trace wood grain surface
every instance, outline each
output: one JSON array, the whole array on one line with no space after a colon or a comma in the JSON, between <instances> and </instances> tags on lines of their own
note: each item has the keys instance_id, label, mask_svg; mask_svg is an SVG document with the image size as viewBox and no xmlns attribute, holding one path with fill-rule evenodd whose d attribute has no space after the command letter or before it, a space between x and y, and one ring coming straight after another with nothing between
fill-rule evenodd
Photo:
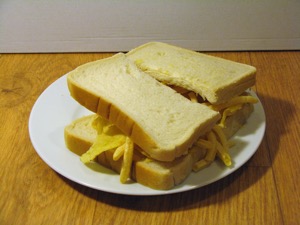
<instances>
[{"instance_id":1,"label":"wood grain surface","mask_svg":"<svg viewBox=\"0 0 300 225\"><path fill-rule=\"evenodd\" d=\"M300 178L300 118L299 114L300 100L300 52L283 51L281 52L209 52L209 54L252 65L257 68L257 80L255 88L265 108L267 123L266 133L262 143L254 156L242 167L232 174L214 183L192 191L164 196L152 196L146 197L117 195L91 189L73 182L63 177L51 169L36 153L29 139L28 126L28 121L31 109L40 94L54 81L71 70L84 63L113 55L109 53L45 54L0 54L0 141L1 145L0 164L0 224L18 224L22 225L33 224L86 224L90 225L103 224L166 224L229 224L233 225L248 224L300 224Z\"/></svg>"}]
</instances>

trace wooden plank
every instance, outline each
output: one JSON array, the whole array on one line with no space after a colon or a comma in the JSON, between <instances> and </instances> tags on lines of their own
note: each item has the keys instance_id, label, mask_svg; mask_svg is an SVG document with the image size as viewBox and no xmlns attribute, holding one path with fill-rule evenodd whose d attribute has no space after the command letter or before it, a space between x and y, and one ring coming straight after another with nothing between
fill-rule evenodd
<instances>
[{"instance_id":1,"label":"wooden plank","mask_svg":"<svg viewBox=\"0 0 300 225\"><path fill-rule=\"evenodd\" d=\"M119 224L202 224L224 224L224 220L230 224L298 224L300 202L299 181L298 176L300 172L299 135L299 84L300 52L220 52L211 54L238 61L251 64L258 68L256 89L265 107L267 118L267 127L266 136L258 151L250 161L236 172L225 178L210 185L188 192L164 196L143 197L125 196L106 193L85 187L63 178L55 172L44 162L38 156L30 143L28 131L28 118L34 102L44 89L58 78L79 65L97 59L110 56L112 54L0 54L0 139L1 143L0 166L1 183L0 188L0 224Z\"/></svg>"},{"instance_id":2,"label":"wooden plank","mask_svg":"<svg viewBox=\"0 0 300 225\"><path fill-rule=\"evenodd\" d=\"M110 213L105 216L99 216L95 217L94 224L124 224L124 221L136 224L192 224L222 224L226 223L234 225L245 224L263 224L267 221L271 224L282 224L282 220L279 202L276 196L276 189L271 168L264 167L245 167L231 175L213 184L190 192L165 196L143 197L121 196L116 196L108 194L102 194L98 196L98 203L96 207L95 215L103 215L106 208ZM138 216L132 217L135 212Z\"/></svg>"},{"instance_id":3,"label":"wooden plank","mask_svg":"<svg viewBox=\"0 0 300 225\"><path fill-rule=\"evenodd\" d=\"M266 134L267 144L269 148L272 165L281 205L285 224L298 224L300 216L299 210L300 206L300 192L298 188L300 181L297 177L300 172L300 143L299 139L300 135L300 119L299 115L300 103L298 99L300 87L299 64L300 56L299 52L263 52L259 53L251 53L251 57L252 63L258 68L257 83L257 88L266 110L267 120L267 130Z\"/></svg>"}]
</instances>

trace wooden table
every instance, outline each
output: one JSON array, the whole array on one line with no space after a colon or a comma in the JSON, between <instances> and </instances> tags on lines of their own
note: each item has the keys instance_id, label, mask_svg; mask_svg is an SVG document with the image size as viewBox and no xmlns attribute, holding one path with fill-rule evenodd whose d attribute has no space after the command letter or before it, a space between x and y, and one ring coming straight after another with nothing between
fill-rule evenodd
<instances>
[{"instance_id":1,"label":"wooden table","mask_svg":"<svg viewBox=\"0 0 300 225\"><path fill-rule=\"evenodd\" d=\"M300 52L229 52L207 53L252 65L257 68L257 83L255 87L265 109L267 121L267 130L263 141L256 154L241 168L227 177L207 186L191 191L171 195L142 197L117 195L91 189L73 182L63 177L51 169L36 153L29 138L28 127L28 121L31 109L40 94L53 82L60 77L81 64L94 60L110 56L110 53L64 54L0 54L0 140L1 145L0 164L0 224L107 224L224 224L284 224L288 225L299 224L300 214L300 113Z\"/></svg>"}]
</instances>

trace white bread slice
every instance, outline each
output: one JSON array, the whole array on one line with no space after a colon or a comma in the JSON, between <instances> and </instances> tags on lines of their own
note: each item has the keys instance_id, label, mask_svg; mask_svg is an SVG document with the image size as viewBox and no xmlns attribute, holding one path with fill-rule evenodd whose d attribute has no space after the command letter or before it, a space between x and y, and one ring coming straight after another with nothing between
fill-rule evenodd
<instances>
[{"instance_id":1,"label":"white bread slice","mask_svg":"<svg viewBox=\"0 0 300 225\"><path fill-rule=\"evenodd\" d=\"M184 181L191 172L193 164L204 157L206 150L205 150L195 146L190 149L189 154L180 157L171 162L164 162L148 159L138 151L140 150L135 149L134 153L131 178L141 184L150 187L150 188L163 190L170 189ZM70 125L66 126L64 131L65 137L65 142L68 149L79 155L85 153L94 142L98 132L91 126L92 122L98 115L92 115L83 117L72 122ZM234 115L230 116L226 119L226 127L224 131L227 138L231 137L242 126L253 111L253 105L245 104L241 110L237 111ZM122 159L115 161L111 158L113 158L114 149L113 149L100 154L97 159L100 164L115 171L115 172L120 173L122 163Z\"/></svg>"},{"instance_id":2,"label":"white bread slice","mask_svg":"<svg viewBox=\"0 0 300 225\"><path fill-rule=\"evenodd\" d=\"M220 117L218 113L203 105L197 103L193 103L170 88L164 85L145 73L139 70L133 62L127 58L125 54L119 53L111 57L83 65L70 72L67 76L68 87L72 97L88 109L102 116L118 127L123 133L129 137L152 158L163 161L173 161L175 158L187 153L188 150L198 138L212 128Z\"/></svg>"},{"instance_id":3,"label":"white bread slice","mask_svg":"<svg viewBox=\"0 0 300 225\"><path fill-rule=\"evenodd\" d=\"M198 93L204 100L208 100L212 104L218 104L227 101L233 97L239 95L247 89L254 85L256 69L251 66L200 53L163 43L157 42L150 42L136 48L128 52L127 56L133 60L140 69L152 76L156 79L167 84L179 86L191 91Z\"/></svg>"}]
</instances>

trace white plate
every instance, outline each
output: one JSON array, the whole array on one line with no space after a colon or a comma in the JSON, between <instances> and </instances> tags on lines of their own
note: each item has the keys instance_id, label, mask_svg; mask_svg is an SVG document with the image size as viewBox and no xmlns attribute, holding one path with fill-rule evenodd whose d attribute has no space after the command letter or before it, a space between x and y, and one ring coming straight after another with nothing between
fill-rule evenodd
<instances>
[{"instance_id":1,"label":"white plate","mask_svg":"<svg viewBox=\"0 0 300 225\"><path fill-rule=\"evenodd\" d=\"M41 158L54 170L60 174L73 181L88 187L108 192L129 195L161 195L181 192L190 190L204 186L220 179L232 173L244 164L255 153L261 142L265 131L265 114L261 103L255 104L255 110L249 119L247 123L234 137L237 143L230 151L234 163L233 167L229 168L225 167L222 163L217 160L210 166L197 173L191 173L184 183L170 190L165 191L153 190L137 183L124 184L120 184L118 175L100 166L100 165L93 169L86 166L80 161L79 157L67 149L64 142L64 127L76 119L80 117L91 113L70 97L66 81L66 75L53 83L42 93L33 106L29 120L29 131L31 140L34 147Z\"/></svg>"}]
</instances>

